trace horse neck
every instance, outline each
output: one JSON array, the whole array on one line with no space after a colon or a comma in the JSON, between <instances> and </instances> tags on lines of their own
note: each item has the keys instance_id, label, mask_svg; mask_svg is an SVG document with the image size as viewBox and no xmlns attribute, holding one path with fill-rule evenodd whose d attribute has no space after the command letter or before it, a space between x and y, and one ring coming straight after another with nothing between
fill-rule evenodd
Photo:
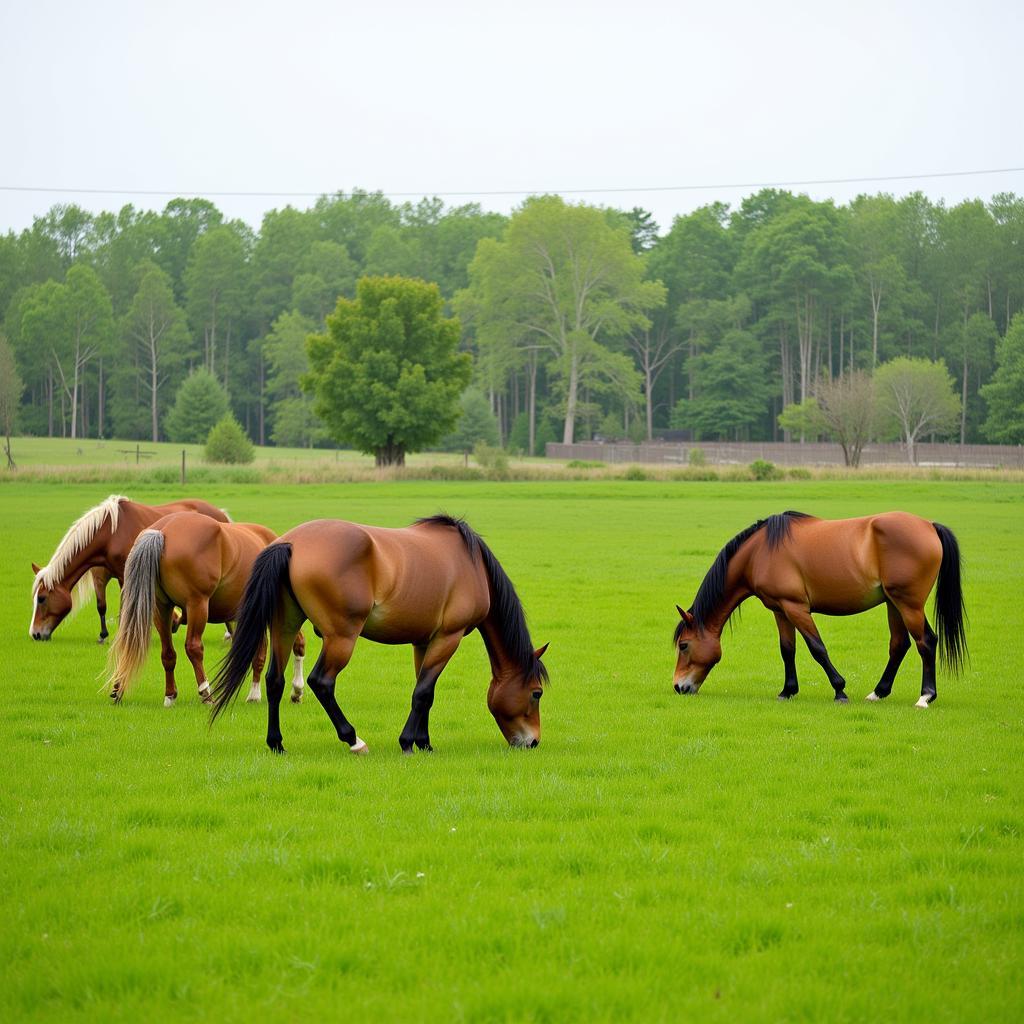
<instances>
[{"instance_id":1,"label":"horse neck","mask_svg":"<svg viewBox=\"0 0 1024 1024\"><path fill-rule=\"evenodd\" d=\"M491 664L492 674L496 680L520 670L520 666L516 665L509 656L504 643L500 626L492 609L484 620L477 627L480 633Z\"/></svg>"},{"instance_id":2,"label":"horse neck","mask_svg":"<svg viewBox=\"0 0 1024 1024\"><path fill-rule=\"evenodd\" d=\"M719 637L730 617L740 604L753 594L747 575L752 550L758 542L757 534L752 540L740 548L729 562L726 574L726 580L722 597L705 620L705 629L715 637Z\"/></svg>"},{"instance_id":3,"label":"horse neck","mask_svg":"<svg viewBox=\"0 0 1024 1024\"><path fill-rule=\"evenodd\" d=\"M61 585L70 591L85 573L95 567L111 568L108 558L107 551L112 537L109 520L97 530L96 535L84 546L72 556L62 575Z\"/></svg>"}]
</instances>

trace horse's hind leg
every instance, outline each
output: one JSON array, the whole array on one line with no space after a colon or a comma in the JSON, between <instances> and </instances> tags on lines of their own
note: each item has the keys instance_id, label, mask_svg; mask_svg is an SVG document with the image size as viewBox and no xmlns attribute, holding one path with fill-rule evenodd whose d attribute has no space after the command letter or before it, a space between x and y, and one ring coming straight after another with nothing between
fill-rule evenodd
<instances>
[{"instance_id":1,"label":"horse's hind leg","mask_svg":"<svg viewBox=\"0 0 1024 1024\"><path fill-rule=\"evenodd\" d=\"M783 690L777 695L780 700L789 699L795 696L799 691L796 668L796 649L795 628L782 612L776 611L775 615L780 639L780 651L784 666L785 673Z\"/></svg>"},{"instance_id":2,"label":"horse's hind leg","mask_svg":"<svg viewBox=\"0 0 1024 1024\"><path fill-rule=\"evenodd\" d=\"M208 618L208 604L205 598L188 601L185 611L187 620L187 628L185 648L187 656L194 670L199 695L204 704L212 702L209 682L205 674L203 634Z\"/></svg>"},{"instance_id":3,"label":"horse's hind leg","mask_svg":"<svg viewBox=\"0 0 1024 1024\"><path fill-rule=\"evenodd\" d=\"M801 634L812 656L824 670L835 693L835 700L841 702L849 701L845 692L845 680L832 663L807 606L788 602L782 605L786 617Z\"/></svg>"},{"instance_id":4,"label":"horse's hind leg","mask_svg":"<svg viewBox=\"0 0 1024 1024\"><path fill-rule=\"evenodd\" d=\"M303 663L306 645L303 633L299 631L292 646L294 663L291 694L290 699L292 703L301 703L305 684L303 670Z\"/></svg>"},{"instance_id":5,"label":"horse's hind leg","mask_svg":"<svg viewBox=\"0 0 1024 1024\"><path fill-rule=\"evenodd\" d=\"M154 610L154 621L161 643L161 660L165 675L165 688L164 707L169 708L174 706L178 695L175 680L176 655L173 645L172 619L174 608L170 605L161 605L158 601Z\"/></svg>"},{"instance_id":6,"label":"horse's hind leg","mask_svg":"<svg viewBox=\"0 0 1024 1024\"><path fill-rule=\"evenodd\" d=\"M870 701L876 701L888 697L899 669L910 646L910 640L906 626L898 610L892 602L887 600L886 605L890 632L889 659L878 683L866 699Z\"/></svg>"},{"instance_id":7,"label":"horse's hind leg","mask_svg":"<svg viewBox=\"0 0 1024 1024\"><path fill-rule=\"evenodd\" d=\"M308 685L327 714L336 730L339 740L348 744L353 753L360 754L368 752L368 747L357 735L354 728L344 715L335 698L335 684L337 675L343 670L350 660L359 631L357 629L350 634L338 635L326 634L320 656L308 678ZM283 692L283 675L280 682Z\"/></svg>"},{"instance_id":8,"label":"horse's hind leg","mask_svg":"<svg viewBox=\"0 0 1024 1024\"><path fill-rule=\"evenodd\" d=\"M414 648L417 679L412 696L410 713L398 741L404 753L412 753L413 743L422 750L432 750L429 737L429 714L433 702L435 685L438 678L457 648L464 634L460 632L436 637L425 648L419 647Z\"/></svg>"},{"instance_id":9,"label":"horse's hind leg","mask_svg":"<svg viewBox=\"0 0 1024 1024\"><path fill-rule=\"evenodd\" d=\"M916 645L922 660L922 676L921 695L915 706L925 708L937 698L936 679L936 661L937 637L927 621L923 608L908 604L893 598L907 631Z\"/></svg>"},{"instance_id":10,"label":"horse's hind leg","mask_svg":"<svg viewBox=\"0 0 1024 1024\"><path fill-rule=\"evenodd\" d=\"M106 598L106 586L112 576L104 569L97 567L91 570L92 580L96 598L97 611L100 623L100 629L98 643L103 644L109 636L106 620L107 603Z\"/></svg>"}]
</instances>

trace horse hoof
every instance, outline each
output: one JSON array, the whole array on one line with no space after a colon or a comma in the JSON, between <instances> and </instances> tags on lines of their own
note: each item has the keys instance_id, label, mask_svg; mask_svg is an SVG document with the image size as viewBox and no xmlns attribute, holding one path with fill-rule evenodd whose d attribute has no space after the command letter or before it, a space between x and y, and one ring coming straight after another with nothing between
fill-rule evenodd
<instances>
[{"instance_id":1,"label":"horse hoof","mask_svg":"<svg viewBox=\"0 0 1024 1024\"><path fill-rule=\"evenodd\" d=\"M928 708L930 703L929 697L923 696L916 702L915 707L920 708Z\"/></svg>"},{"instance_id":2,"label":"horse hoof","mask_svg":"<svg viewBox=\"0 0 1024 1024\"><path fill-rule=\"evenodd\" d=\"M872 691L865 698L866 701L877 702L883 699L876 692Z\"/></svg>"},{"instance_id":3,"label":"horse hoof","mask_svg":"<svg viewBox=\"0 0 1024 1024\"><path fill-rule=\"evenodd\" d=\"M302 704L302 692L293 692L290 696L291 703L296 704Z\"/></svg>"},{"instance_id":4,"label":"horse hoof","mask_svg":"<svg viewBox=\"0 0 1024 1024\"><path fill-rule=\"evenodd\" d=\"M794 693L788 693L784 691L777 694L777 700L782 701L787 701L792 699L797 695Z\"/></svg>"},{"instance_id":5,"label":"horse hoof","mask_svg":"<svg viewBox=\"0 0 1024 1024\"><path fill-rule=\"evenodd\" d=\"M177 694L170 696L165 695L164 702L164 708L170 708L175 706L177 698Z\"/></svg>"},{"instance_id":6,"label":"horse hoof","mask_svg":"<svg viewBox=\"0 0 1024 1024\"><path fill-rule=\"evenodd\" d=\"M353 755L364 755L369 753L369 746L357 736L355 744L350 745L350 750Z\"/></svg>"},{"instance_id":7,"label":"horse hoof","mask_svg":"<svg viewBox=\"0 0 1024 1024\"><path fill-rule=\"evenodd\" d=\"M261 702L261 694L257 693L256 694L250 693L246 699L246 703L257 703Z\"/></svg>"},{"instance_id":8,"label":"horse hoof","mask_svg":"<svg viewBox=\"0 0 1024 1024\"><path fill-rule=\"evenodd\" d=\"M835 696L835 702L844 703L848 703L849 699L845 692L837 692Z\"/></svg>"}]
</instances>

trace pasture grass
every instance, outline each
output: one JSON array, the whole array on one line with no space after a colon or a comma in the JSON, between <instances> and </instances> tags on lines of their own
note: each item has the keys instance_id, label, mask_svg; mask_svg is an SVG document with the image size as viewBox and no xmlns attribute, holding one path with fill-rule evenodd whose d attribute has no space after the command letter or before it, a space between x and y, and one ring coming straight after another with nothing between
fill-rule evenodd
<instances>
[{"instance_id":1,"label":"pasture grass","mask_svg":"<svg viewBox=\"0 0 1024 1024\"><path fill-rule=\"evenodd\" d=\"M71 519L107 494L97 487L29 484L1 489L0 716L10 757L0 795L0 1020L53 1021L323 1019L501 1021L1012 1021L1022 1017L1021 955L1024 944L1024 721L1021 572L1024 567L1020 487L1004 483L852 482L683 483L279 485L222 484L200 496L280 530L321 515L396 526L442 509L465 516L487 539L517 585L538 644L551 641L542 744L534 751L508 751L486 709L487 662L478 636L467 638L440 681L430 729L436 753L403 758L397 744L412 687L411 652L361 642L339 686L340 703L372 750L366 759L348 755L313 698L283 706L284 758L265 750L265 707L239 704L211 730L179 649L179 707L165 711L156 646L141 682L117 709L98 690L105 657L89 607L42 645L28 640L30 560L45 561ZM911 651L887 703L863 703L886 659L885 611L818 622L853 700L841 707L804 648L799 651L800 697L776 703L782 673L772 615L750 602L723 641L724 659L695 699L672 693L674 603L688 604L718 548L757 517L789 507L835 518L900 507L950 525L966 558L971 667L961 681L939 676L939 702L917 711L921 663ZM170 501L178 487L133 489L138 501ZM218 626L205 634L210 662L223 650Z\"/></svg>"}]
</instances>

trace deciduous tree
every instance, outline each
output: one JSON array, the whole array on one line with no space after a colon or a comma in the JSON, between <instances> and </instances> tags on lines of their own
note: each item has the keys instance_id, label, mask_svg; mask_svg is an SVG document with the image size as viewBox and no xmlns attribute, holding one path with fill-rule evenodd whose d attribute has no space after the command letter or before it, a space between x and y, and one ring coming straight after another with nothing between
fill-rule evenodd
<instances>
[{"instance_id":1,"label":"deciduous tree","mask_svg":"<svg viewBox=\"0 0 1024 1024\"><path fill-rule=\"evenodd\" d=\"M927 433L946 434L955 428L960 410L960 401L955 392L953 379L943 362L917 358L900 357L879 366L875 374L876 392L881 428L892 435L901 437L905 445L909 463L916 464L916 445L920 437Z\"/></svg>"}]
</instances>

